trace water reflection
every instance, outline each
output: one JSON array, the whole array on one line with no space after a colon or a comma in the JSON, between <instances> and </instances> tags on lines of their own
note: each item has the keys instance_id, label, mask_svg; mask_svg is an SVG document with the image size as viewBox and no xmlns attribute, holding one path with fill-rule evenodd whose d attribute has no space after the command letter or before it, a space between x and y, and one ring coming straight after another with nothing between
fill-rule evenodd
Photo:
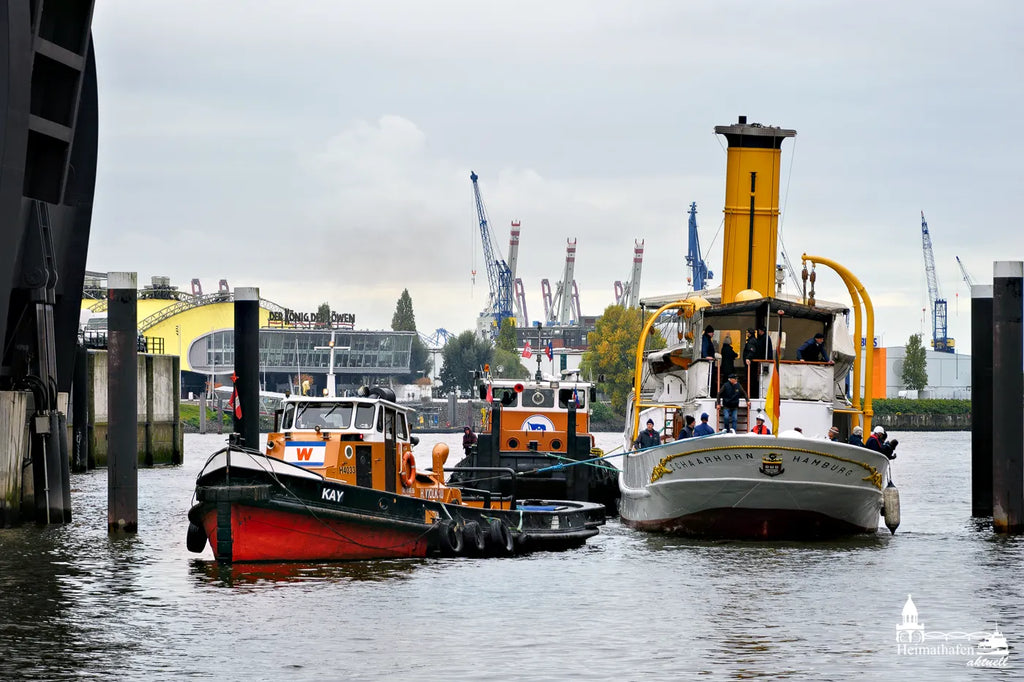
<instances>
[{"instance_id":1,"label":"water reflection","mask_svg":"<svg viewBox=\"0 0 1024 682\"><path fill-rule=\"evenodd\" d=\"M415 559L327 563L303 563L291 562L269 563L242 563L226 564L215 561L194 559L189 562L189 575L197 584L215 587L239 587L269 584L302 582L307 583L325 582L334 583L346 581L361 582L384 582L408 577L416 570L427 564L429 560Z\"/></svg>"}]
</instances>

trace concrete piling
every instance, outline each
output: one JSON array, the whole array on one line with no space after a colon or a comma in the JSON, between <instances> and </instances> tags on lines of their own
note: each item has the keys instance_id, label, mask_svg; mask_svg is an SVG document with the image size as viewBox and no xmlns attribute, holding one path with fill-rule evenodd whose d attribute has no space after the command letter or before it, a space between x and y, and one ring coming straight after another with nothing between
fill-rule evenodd
<instances>
[{"instance_id":1,"label":"concrete piling","mask_svg":"<svg viewBox=\"0 0 1024 682\"><path fill-rule=\"evenodd\" d=\"M993 285L972 285L971 290L971 344L972 352L971 363L972 407L971 411L972 493L972 517L992 517L993 471L993 455L992 442L994 426L993 419L993 373L992 369Z\"/></svg>"},{"instance_id":2,"label":"concrete piling","mask_svg":"<svg viewBox=\"0 0 1024 682\"><path fill-rule=\"evenodd\" d=\"M138 341L137 320L137 277L135 272L109 272L108 277L108 469L108 532L124 531L136 533L138 522L138 507L137 360Z\"/></svg>"},{"instance_id":3,"label":"concrete piling","mask_svg":"<svg viewBox=\"0 0 1024 682\"><path fill-rule=\"evenodd\" d=\"M993 461L993 527L997 532L1011 534L1024 533L1024 430L1021 425L1024 418L1021 399L1024 394L1024 329L1021 324L1024 313L1024 261L995 261L994 266L993 295L992 381Z\"/></svg>"},{"instance_id":4,"label":"concrete piling","mask_svg":"<svg viewBox=\"0 0 1024 682\"><path fill-rule=\"evenodd\" d=\"M84 345L79 345L76 349L72 385L72 396L71 403L72 419L71 468L73 472L79 473L87 471L89 455L89 437L88 428L90 393L89 389L88 352Z\"/></svg>"},{"instance_id":5,"label":"concrete piling","mask_svg":"<svg viewBox=\"0 0 1024 682\"><path fill-rule=\"evenodd\" d=\"M241 435L241 446L259 450L259 289L254 287L236 287L234 291L234 385L236 401L233 411L234 430ZM239 417L239 404L241 408Z\"/></svg>"}]
</instances>

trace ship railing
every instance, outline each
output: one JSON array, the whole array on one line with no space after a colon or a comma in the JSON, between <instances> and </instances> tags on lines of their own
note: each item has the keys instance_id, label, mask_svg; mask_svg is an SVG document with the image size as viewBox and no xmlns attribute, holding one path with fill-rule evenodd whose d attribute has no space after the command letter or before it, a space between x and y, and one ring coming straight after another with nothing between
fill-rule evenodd
<instances>
[{"instance_id":1,"label":"ship railing","mask_svg":"<svg viewBox=\"0 0 1024 682\"><path fill-rule=\"evenodd\" d=\"M517 472L511 468L503 467L480 467L459 466L455 467L443 467L443 473L466 473L473 474L475 478L465 479L461 478L454 482L450 480L445 484L450 487L455 488L474 496L482 497L484 501L484 508L490 508L494 492L484 489L468 487L466 483L477 483L497 481L506 477L510 480L510 487L507 496L499 493L499 497L510 497L510 509L515 509L517 500L516 491ZM432 474L432 469L425 473Z\"/></svg>"}]
</instances>

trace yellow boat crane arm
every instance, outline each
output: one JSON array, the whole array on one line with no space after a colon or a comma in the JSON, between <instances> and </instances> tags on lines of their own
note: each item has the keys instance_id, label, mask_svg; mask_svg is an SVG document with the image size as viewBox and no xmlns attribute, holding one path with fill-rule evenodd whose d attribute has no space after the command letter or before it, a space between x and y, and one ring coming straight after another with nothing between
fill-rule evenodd
<instances>
[{"instance_id":1,"label":"yellow boat crane arm","mask_svg":"<svg viewBox=\"0 0 1024 682\"><path fill-rule=\"evenodd\" d=\"M640 402L643 368L644 353L647 338L656 320L666 311L679 308L687 319L691 318L697 309L706 306L707 302L702 299L693 300L685 299L666 304L657 309L647 320L640 335L636 351L634 377L633 430L630 442L634 442L639 434L640 409L642 406Z\"/></svg>"},{"instance_id":2,"label":"yellow boat crane arm","mask_svg":"<svg viewBox=\"0 0 1024 682\"><path fill-rule=\"evenodd\" d=\"M860 390L859 371L862 353L860 340L861 318L861 302L863 302L866 320L866 337L874 342L874 318L873 307L870 297L857 277L852 274L847 268L829 259L804 253L801 259L806 263L821 264L831 268L837 273L846 285L853 302L855 317L855 340L854 344L855 354L852 404L855 411L860 411L864 417L864 432L865 438L870 434L873 411L871 406L873 382L873 351L866 353L864 385L864 403L863 410L859 409L860 404L859 395ZM808 302L813 306L813 300Z\"/></svg>"}]
</instances>

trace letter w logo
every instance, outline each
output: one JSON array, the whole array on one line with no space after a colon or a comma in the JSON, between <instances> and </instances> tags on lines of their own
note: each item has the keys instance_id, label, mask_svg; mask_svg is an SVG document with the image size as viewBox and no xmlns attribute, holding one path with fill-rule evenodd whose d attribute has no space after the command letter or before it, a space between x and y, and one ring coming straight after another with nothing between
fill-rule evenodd
<instances>
[{"instance_id":1,"label":"letter w logo","mask_svg":"<svg viewBox=\"0 0 1024 682\"><path fill-rule=\"evenodd\" d=\"M306 447L308 448L296 448L298 462L299 461L310 461L313 448Z\"/></svg>"}]
</instances>

